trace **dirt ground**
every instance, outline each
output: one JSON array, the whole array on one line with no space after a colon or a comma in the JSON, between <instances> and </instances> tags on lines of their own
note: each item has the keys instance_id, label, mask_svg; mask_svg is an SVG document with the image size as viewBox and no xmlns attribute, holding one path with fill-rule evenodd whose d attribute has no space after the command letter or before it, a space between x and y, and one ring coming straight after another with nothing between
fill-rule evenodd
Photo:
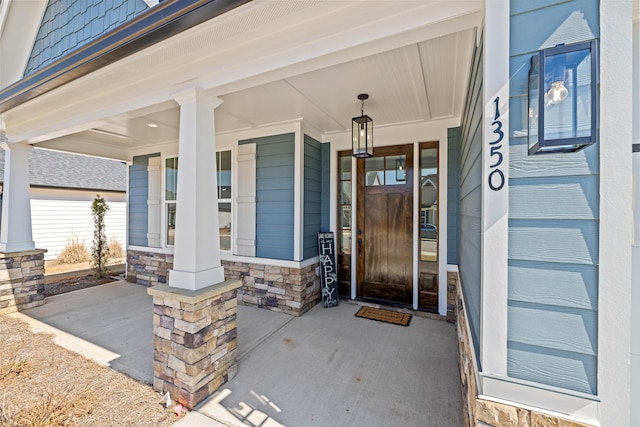
<instances>
[{"instance_id":1,"label":"dirt ground","mask_svg":"<svg viewBox=\"0 0 640 427\"><path fill-rule=\"evenodd\" d=\"M168 408L161 403L162 397L149 386L134 380L109 368L101 366L75 353L56 345L50 335L33 333L25 323L7 316L0 316L0 427L32 427L89 426L93 427L128 426L168 427L179 420L172 407ZM54 262L45 262L45 293L53 295L105 283L113 279L95 279L88 264L58 264ZM113 267L115 271L124 271L124 263Z\"/></svg>"},{"instance_id":2,"label":"dirt ground","mask_svg":"<svg viewBox=\"0 0 640 427\"><path fill-rule=\"evenodd\" d=\"M124 258L113 260L109 267L109 277L104 279L99 279L95 278L89 262L70 264L61 264L56 261L45 261L45 286L44 295L47 297L90 287L110 282L114 280L112 277L123 275L125 271Z\"/></svg>"}]
</instances>

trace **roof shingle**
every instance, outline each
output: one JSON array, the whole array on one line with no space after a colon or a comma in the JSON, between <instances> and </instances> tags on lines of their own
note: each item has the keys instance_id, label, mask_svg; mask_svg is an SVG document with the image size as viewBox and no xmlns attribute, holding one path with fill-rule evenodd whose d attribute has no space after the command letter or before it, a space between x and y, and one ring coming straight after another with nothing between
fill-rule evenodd
<instances>
[{"instance_id":1,"label":"roof shingle","mask_svg":"<svg viewBox=\"0 0 640 427\"><path fill-rule=\"evenodd\" d=\"M40 149L32 149L29 154L29 168L30 186L66 188L126 192L126 164L119 161L99 158L76 154ZM4 150L0 149L0 182L4 182L4 166L5 154Z\"/></svg>"}]
</instances>

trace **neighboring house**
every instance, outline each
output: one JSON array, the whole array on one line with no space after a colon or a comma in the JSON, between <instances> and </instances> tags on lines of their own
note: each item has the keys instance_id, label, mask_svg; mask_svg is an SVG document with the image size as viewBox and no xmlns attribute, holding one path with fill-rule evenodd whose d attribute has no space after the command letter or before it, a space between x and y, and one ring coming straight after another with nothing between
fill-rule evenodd
<instances>
[{"instance_id":1,"label":"neighboring house","mask_svg":"<svg viewBox=\"0 0 640 427\"><path fill-rule=\"evenodd\" d=\"M318 1L179 0L162 2L150 8L141 0L114 2L21 2L0 1L0 55L16 59L1 63L0 126L13 166L4 173L13 178L9 197L6 187L0 250L7 254L32 253L33 239L29 226L26 154L33 146L116 159L128 162L127 279L150 286L165 283L177 293L199 292L228 278L241 279L240 302L301 316L319 300L317 232L335 232L341 297L457 317L467 418L474 424L533 425L640 426L640 363L640 314L630 306L640 306L640 245L638 240L640 185L639 5L637 0L463 1ZM596 142L575 152L530 154L531 140L544 134L527 128L550 112L547 125L556 133L581 132L592 122L565 115L566 111L588 112L593 99ZM536 80L528 84L531 59L544 49L594 40L592 56L578 55L565 69L550 61L544 90L535 94ZM375 156L366 160L352 158L352 119L362 111L373 118ZM164 373L154 385L162 391L175 385ZM563 92L557 73L578 88ZM584 92L590 81L597 88L596 97ZM594 74L585 61L595 57ZM168 340L173 331L158 327ZM356 97L370 94L363 106Z\"/></svg>"},{"instance_id":2,"label":"neighboring house","mask_svg":"<svg viewBox=\"0 0 640 427\"><path fill-rule=\"evenodd\" d=\"M71 240L76 240L90 249L93 240L94 222L91 209L92 201L98 194L106 200L110 208L105 217L106 234L108 239L118 241L124 249L126 241L126 166L123 162L87 156L41 149L34 149L29 154L29 180L31 188L31 212L33 239L37 248L46 249L45 260L54 260ZM4 170L4 151L0 149L0 186L3 182Z\"/></svg>"}]
</instances>

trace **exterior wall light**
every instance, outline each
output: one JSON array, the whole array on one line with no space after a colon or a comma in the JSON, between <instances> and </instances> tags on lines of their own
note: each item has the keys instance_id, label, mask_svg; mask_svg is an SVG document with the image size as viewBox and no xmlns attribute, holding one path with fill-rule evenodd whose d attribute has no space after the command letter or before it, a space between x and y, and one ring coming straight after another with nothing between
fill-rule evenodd
<instances>
[{"instance_id":1,"label":"exterior wall light","mask_svg":"<svg viewBox=\"0 0 640 427\"><path fill-rule=\"evenodd\" d=\"M359 94L357 98L361 101L361 115L352 119L352 156L358 158L367 158L373 156L373 122L370 116L364 114L364 101L368 99L369 95L367 94Z\"/></svg>"},{"instance_id":2,"label":"exterior wall light","mask_svg":"<svg viewBox=\"0 0 640 427\"><path fill-rule=\"evenodd\" d=\"M597 136L597 73L597 49L596 40L568 45L560 45L539 51L531 60L528 83L528 155L547 153L561 153L577 151L596 142Z\"/></svg>"}]
</instances>

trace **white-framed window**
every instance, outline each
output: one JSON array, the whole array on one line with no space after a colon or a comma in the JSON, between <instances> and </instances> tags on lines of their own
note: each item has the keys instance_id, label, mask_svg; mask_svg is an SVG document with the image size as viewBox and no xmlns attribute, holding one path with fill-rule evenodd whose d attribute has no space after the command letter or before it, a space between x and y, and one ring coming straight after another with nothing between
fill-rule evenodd
<instances>
[{"instance_id":1,"label":"white-framed window","mask_svg":"<svg viewBox=\"0 0 640 427\"><path fill-rule=\"evenodd\" d=\"M216 152L217 187L219 228L220 236L220 249L223 251L231 251L232 233L232 155L231 149L227 149ZM175 229L177 190L178 157L167 157L164 163L164 174L165 178L164 185L165 192L164 196L165 236L165 246L173 246L175 241Z\"/></svg>"},{"instance_id":2,"label":"white-framed window","mask_svg":"<svg viewBox=\"0 0 640 427\"><path fill-rule=\"evenodd\" d=\"M223 251L231 251L232 233L232 154L230 149L216 152L217 187L218 185L218 210L220 241L220 249Z\"/></svg>"},{"instance_id":3,"label":"white-framed window","mask_svg":"<svg viewBox=\"0 0 640 427\"><path fill-rule=\"evenodd\" d=\"M178 161L177 157L165 158L165 185L164 210L166 229L165 228L166 244L168 246L173 246L175 238L175 227L177 187Z\"/></svg>"}]
</instances>

